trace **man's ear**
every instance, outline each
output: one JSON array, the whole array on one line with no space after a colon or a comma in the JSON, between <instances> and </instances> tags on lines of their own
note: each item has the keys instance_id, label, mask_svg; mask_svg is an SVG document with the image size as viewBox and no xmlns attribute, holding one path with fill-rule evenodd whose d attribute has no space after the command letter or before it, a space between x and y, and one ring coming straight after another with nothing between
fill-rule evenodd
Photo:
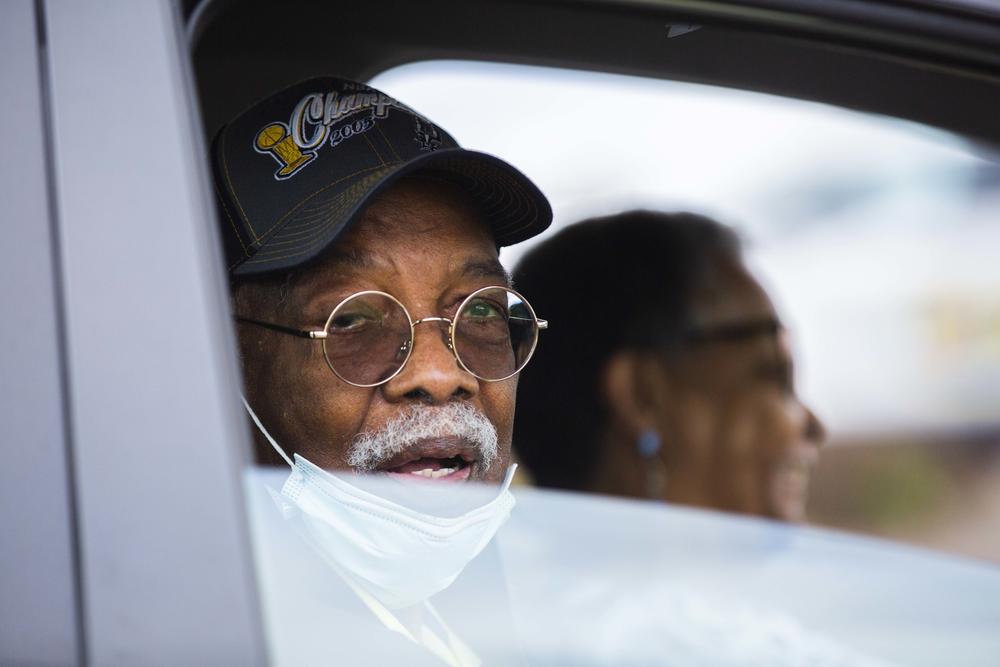
<instances>
[{"instance_id":1,"label":"man's ear","mask_svg":"<svg viewBox=\"0 0 1000 667\"><path fill-rule=\"evenodd\" d=\"M605 365L601 377L601 390L612 420L618 428L633 439L647 429L656 429L660 421L660 413L666 404L669 388L663 369L649 355L629 350L615 352Z\"/></svg>"}]
</instances>

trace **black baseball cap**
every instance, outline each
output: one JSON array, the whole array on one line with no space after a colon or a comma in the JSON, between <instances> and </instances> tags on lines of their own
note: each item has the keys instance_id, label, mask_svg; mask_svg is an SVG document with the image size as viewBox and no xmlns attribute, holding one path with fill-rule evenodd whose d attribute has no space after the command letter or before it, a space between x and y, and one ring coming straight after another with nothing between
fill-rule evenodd
<instances>
[{"instance_id":1,"label":"black baseball cap","mask_svg":"<svg viewBox=\"0 0 1000 667\"><path fill-rule=\"evenodd\" d=\"M448 133L423 116L385 94L367 85L339 78L325 77L306 80L264 99L221 128L212 145L212 167L220 209L220 221L229 271L234 276L251 276L300 266L314 259L352 225L371 198L399 178L418 171L456 184L468 193L490 227L498 247L514 244L538 234L549 226L553 214L546 198L524 174L505 162L488 154L462 149Z\"/></svg>"}]
</instances>

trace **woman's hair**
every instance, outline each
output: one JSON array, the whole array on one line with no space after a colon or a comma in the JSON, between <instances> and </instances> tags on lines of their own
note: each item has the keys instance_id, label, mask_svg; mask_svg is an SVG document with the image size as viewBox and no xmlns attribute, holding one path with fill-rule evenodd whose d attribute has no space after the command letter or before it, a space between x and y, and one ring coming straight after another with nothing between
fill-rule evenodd
<instances>
[{"instance_id":1,"label":"woman's hair","mask_svg":"<svg viewBox=\"0 0 1000 667\"><path fill-rule=\"evenodd\" d=\"M665 214L647 211L634 211L574 224L532 249L519 263L513 275L515 287L526 295L540 317L550 321L550 328L541 335L534 358L520 375L513 443L516 452L541 486L585 490L594 479L608 415L600 390L601 374L608 360L619 350L661 351L668 355L678 353L691 329L692 294L709 283L713 266L723 257L740 258L739 240L730 229L706 217L688 213Z\"/></svg>"}]
</instances>

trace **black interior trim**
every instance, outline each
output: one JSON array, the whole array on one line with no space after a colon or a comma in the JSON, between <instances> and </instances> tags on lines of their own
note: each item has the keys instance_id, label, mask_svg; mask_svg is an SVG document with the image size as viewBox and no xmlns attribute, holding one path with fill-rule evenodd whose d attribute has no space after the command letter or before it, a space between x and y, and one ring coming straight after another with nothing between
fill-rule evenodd
<instances>
[{"instance_id":1,"label":"black interior trim","mask_svg":"<svg viewBox=\"0 0 1000 667\"><path fill-rule=\"evenodd\" d=\"M420 60L451 59L533 64L636 75L725 86L804 99L917 121L1000 146L996 109L1000 94L1000 14L995 20L979 10L914 1L830 0L746 0L742 2L677 0L613 1L425 0L421 2L288 0L278 3L261 0L214 0L214 6L201 14L203 25L193 51L206 130L210 135L228 118L270 91L316 74L335 74L365 80L391 67ZM667 39L669 23L699 23L703 29Z\"/></svg>"}]
</instances>

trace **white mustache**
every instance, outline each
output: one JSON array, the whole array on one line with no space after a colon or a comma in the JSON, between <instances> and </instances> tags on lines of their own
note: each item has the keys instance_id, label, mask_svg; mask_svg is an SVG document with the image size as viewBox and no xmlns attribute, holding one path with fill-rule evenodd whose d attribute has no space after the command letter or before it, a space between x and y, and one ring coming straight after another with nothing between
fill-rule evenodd
<instances>
[{"instance_id":1,"label":"white mustache","mask_svg":"<svg viewBox=\"0 0 1000 667\"><path fill-rule=\"evenodd\" d=\"M498 448L498 437L496 429L486 416L468 403L457 402L441 407L432 407L416 404L394 417L377 430L358 434L354 439L349 449L347 463L353 468L363 472L375 470L378 466L407 448L422 440L441 437L460 437L466 439L476 448L480 465L485 469L489 468L496 459Z\"/></svg>"}]
</instances>

